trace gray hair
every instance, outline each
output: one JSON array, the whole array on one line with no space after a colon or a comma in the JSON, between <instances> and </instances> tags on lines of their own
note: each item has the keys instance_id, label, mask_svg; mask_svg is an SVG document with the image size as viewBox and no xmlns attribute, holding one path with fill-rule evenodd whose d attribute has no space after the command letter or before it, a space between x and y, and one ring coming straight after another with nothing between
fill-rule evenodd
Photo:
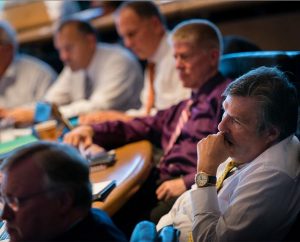
<instances>
[{"instance_id":1,"label":"gray hair","mask_svg":"<svg viewBox=\"0 0 300 242\"><path fill-rule=\"evenodd\" d=\"M204 19L193 19L191 20L183 21L175 27L171 33L171 41L188 41L192 43L196 46L199 46L205 48L210 49L214 48L219 49L220 56L223 50L223 44L222 35L219 29L216 25L209 21Z\"/></svg>"},{"instance_id":2,"label":"gray hair","mask_svg":"<svg viewBox=\"0 0 300 242\"><path fill-rule=\"evenodd\" d=\"M298 115L298 104L297 91L293 84L289 82L288 78L285 73L284 73L275 67L267 67L263 66L252 70L238 78L227 87L223 94L225 96L234 96L251 97L255 98L260 105L257 110L260 110L260 123L257 128L258 134L271 126L274 126L278 128L280 133L279 140L281 140L296 132Z\"/></svg>"},{"instance_id":3,"label":"gray hair","mask_svg":"<svg viewBox=\"0 0 300 242\"><path fill-rule=\"evenodd\" d=\"M9 171L17 164L27 159L32 159L45 173L45 185L64 190L73 194L74 199L73 203L75 207L88 208L91 206L92 197L91 184L89 178L89 168L87 160L84 159L75 148L65 144L61 144L52 142L38 141L22 147L16 150L4 160L0 167L0 171Z\"/></svg>"},{"instance_id":4,"label":"gray hair","mask_svg":"<svg viewBox=\"0 0 300 242\"><path fill-rule=\"evenodd\" d=\"M1 20L0 23L0 44L11 44L13 47L15 52L17 52L18 48L18 44L16 32L10 24L6 21Z\"/></svg>"}]
</instances>

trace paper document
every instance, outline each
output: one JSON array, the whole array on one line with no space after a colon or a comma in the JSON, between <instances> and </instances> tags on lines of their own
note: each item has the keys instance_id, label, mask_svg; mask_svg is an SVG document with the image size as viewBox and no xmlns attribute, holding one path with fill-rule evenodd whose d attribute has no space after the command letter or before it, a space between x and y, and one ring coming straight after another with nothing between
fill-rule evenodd
<instances>
[{"instance_id":1,"label":"paper document","mask_svg":"<svg viewBox=\"0 0 300 242\"><path fill-rule=\"evenodd\" d=\"M106 181L95 183L93 183L92 186L93 200L96 201L104 201L105 199L113 189L116 185L116 181L114 180L108 180L110 181Z\"/></svg>"}]
</instances>

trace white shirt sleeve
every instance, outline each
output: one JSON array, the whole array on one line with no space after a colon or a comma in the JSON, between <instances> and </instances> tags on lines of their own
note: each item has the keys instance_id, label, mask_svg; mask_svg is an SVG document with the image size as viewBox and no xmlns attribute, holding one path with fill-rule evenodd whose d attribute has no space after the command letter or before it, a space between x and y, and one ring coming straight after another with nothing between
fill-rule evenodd
<instances>
[{"instance_id":1,"label":"white shirt sleeve","mask_svg":"<svg viewBox=\"0 0 300 242\"><path fill-rule=\"evenodd\" d=\"M125 111L131 108L140 108L140 99L139 95L143 85L143 80L142 71L139 63L125 52L119 53L111 53L108 57L107 53L105 59L102 55L101 61L104 62L102 69L98 74L96 78L96 87L90 99L92 103L92 108L96 109L101 110L113 109L121 111ZM103 51L101 54L104 55Z\"/></svg>"},{"instance_id":2,"label":"white shirt sleeve","mask_svg":"<svg viewBox=\"0 0 300 242\"><path fill-rule=\"evenodd\" d=\"M143 84L142 81L142 73L141 68L138 62L130 56L116 49L110 47L108 48L100 48L95 55L91 64L88 69L88 74L93 83L93 91L89 99L85 99L84 94L84 71L72 72L69 67L65 67L59 78L49 91L47 94L46 99L52 102L57 102L60 106L60 110L65 117L77 116L77 115L93 111L99 110L116 109L114 110L124 111L130 108L138 108L140 105L140 100L139 95Z\"/></svg>"},{"instance_id":3,"label":"white shirt sleeve","mask_svg":"<svg viewBox=\"0 0 300 242\"><path fill-rule=\"evenodd\" d=\"M239 186L229 192L224 186L221 190L218 199L215 187L200 188L190 192L191 197L193 220L193 235L194 241L246 241L269 240L280 240L286 232L287 227L281 226L282 221L288 221L295 216L289 208L298 200L298 205L300 199L291 195L296 193L300 194L299 178L297 182L286 175L274 170L267 170L261 169L254 172L250 172L246 175L237 176L239 179ZM224 211L221 211L221 203Z\"/></svg>"},{"instance_id":4,"label":"white shirt sleeve","mask_svg":"<svg viewBox=\"0 0 300 242\"><path fill-rule=\"evenodd\" d=\"M47 92L44 99L47 101L55 103L58 105L61 105L69 103L72 101L72 93L71 95L72 88L71 90L72 85L76 85L76 86L80 85L79 81L82 82L84 81L79 79L83 79L83 73L81 77L79 73L75 74L67 67L65 67L60 74L57 79L52 85Z\"/></svg>"},{"instance_id":5,"label":"white shirt sleeve","mask_svg":"<svg viewBox=\"0 0 300 242\"><path fill-rule=\"evenodd\" d=\"M172 225L179 230L180 230L180 234L179 241L182 242L188 242L192 233L192 216L190 198L190 190L184 193L177 199L172 208L169 212L160 219L156 227L158 232L160 230L165 226Z\"/></svg>"},{"instance_id":6,"label":"white shirt sleeve","mask_svg":"<svg viewBox=\"0 0 300 242\"><path fill-rule=\"evenodd\" d=\"M37 101L43 98L45 93L56 77L56 73L49 65L42 61L34 57L22 54L17 54L15 58L14 62L10 65L3 76L0 81L0 107L13 108L19 106L32 106Z\"/></svg>"}]
</instances>

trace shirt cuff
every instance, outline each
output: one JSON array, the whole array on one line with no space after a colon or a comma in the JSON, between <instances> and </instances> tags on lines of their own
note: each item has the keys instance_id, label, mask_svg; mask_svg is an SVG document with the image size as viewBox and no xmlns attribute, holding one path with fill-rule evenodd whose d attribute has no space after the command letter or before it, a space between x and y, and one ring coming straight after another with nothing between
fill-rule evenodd
<instances>
[{"instance_id":1,"label":"shirt cuff","mask_svg":"<svg viewBox=\"0 0 300 242\"><path fill-rule=\"evenodd\" d=\"M194 217L199 214L203 213L212 212L219 212L219 207L217 193L215 186L207 186L209 187L204 187L200 188L192 189L190 193L190 200L191 198L193 217Z\"/></svg>"}]
</instances>

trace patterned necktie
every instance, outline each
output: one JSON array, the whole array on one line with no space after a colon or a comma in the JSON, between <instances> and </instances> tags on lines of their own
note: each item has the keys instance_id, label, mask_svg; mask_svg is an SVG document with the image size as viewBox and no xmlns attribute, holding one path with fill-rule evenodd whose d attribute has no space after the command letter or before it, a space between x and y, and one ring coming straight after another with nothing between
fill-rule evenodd
<instances>
[{"instance_id":1,"label":"patterned necktie","mask_svg":"<svg viewBox=\"0 0 300 242\"><path fill-rule=\"evenodd\" d=\"M190 108L193 102L192 99L189 99L186 103L186 105L182 111L176 126L175 130L172 134L170 138L169 142L166 148L165 153L166 154L168 153L175 143L181 132L185 124L188 120L190 116Z\"/></svg>"},{"instance_id":2,"label":"patterned necktie","mask_svg":"<svg viewBox=\"0 0 300 242\"><path fill-rule=\"evenodd\" d=\"M85 81L84 85L85 91L84 89L85 93L85 99L89 99L92 93L93 89L93 85L92 81L89 77L88 73L86 71L85 74Z\"/></svg>"},{"instance_id":3,"label":"patterned necktie","mask_svg":"<svg viewBox=\"0 0 300 242\"><path fill-rule=\"evenodd\" d=\"M155 64L149 62L147 65L147 70L149 78L149 87L147 100L146 107L146 115L149 115L151 111L151 110L154 106L155 97L154 82L155 68Z\"/></svg>"},{"instance_id":4,"label":"patterned necktie","mask_svg":"<svg viewBox=\"0 0 300 242\"><path fill-rule=\"evenodd\" d=\"M219 178L218 179L216 184L217 192L222 188L223 182L227 177L230 172L235 168L236 168L236 164L232 159L231 161L227 163L223 172Z\"/></svg>"}]
</instances>

